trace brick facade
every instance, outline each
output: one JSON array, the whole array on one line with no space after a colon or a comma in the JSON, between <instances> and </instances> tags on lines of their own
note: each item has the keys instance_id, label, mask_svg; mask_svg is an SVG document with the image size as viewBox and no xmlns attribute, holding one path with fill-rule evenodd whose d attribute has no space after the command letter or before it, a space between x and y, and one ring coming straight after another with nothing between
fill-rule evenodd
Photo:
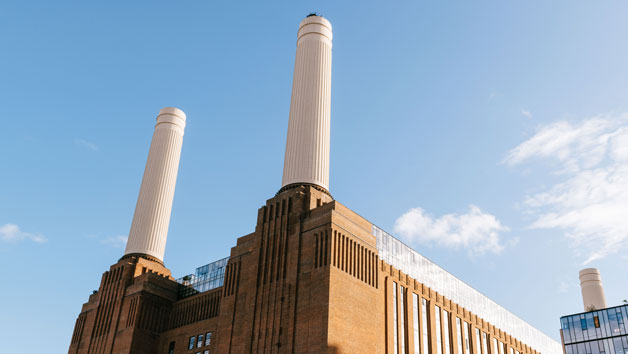
<instances>
[{"instance_id":1,"label":"brick facade","mask_svg":"<svg viewBox=\"0 0 628 354\"><path fill-rule=\"evenodd\" d=\"M451 354L459 354L456 317L469 324L470 354L512 354L511 350L528 354L537 354L530 347L483 320L482 315L470 312L379 259L370 223L333 199L329 194L313 186L304 185L283 190L258 210L256 230L252 233L239 238L231 251L222 287L179 300L177 290L180 285L173 280L168 270L160 263L139 257L123 258L104 273L99 290L84 304L76 323L68 353L147 353L168 354L172 344L176 354L213 353L391 353L414 353L413 293L428 301L428 347L430 353L437 353L437 331L434 311L437 306L449 314L449 346ZM487 334L489 353L482 353L475 337L475 327ZM399 299L405 290L406 306L393 306L393 291L396 287ZM496 337L504 352L494 353L492 339ZM201 342L195 337L194 348L189 350L190 336L204 335ZM442 353L446 354L445 337L441 336ZM206 347L205 336L211 332L211 343ZM418 313L418 324L422 324L422 314ZM393 327L396 311L397 331ZM423 328L418 328L421 339Z\"/></svg>"}]
</instances>

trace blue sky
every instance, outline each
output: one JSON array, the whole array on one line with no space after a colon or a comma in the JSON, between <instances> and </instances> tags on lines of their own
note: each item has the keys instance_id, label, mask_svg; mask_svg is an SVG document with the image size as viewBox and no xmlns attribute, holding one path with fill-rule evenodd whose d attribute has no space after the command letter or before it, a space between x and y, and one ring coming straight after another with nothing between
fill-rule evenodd
<instances>
[{"instance_id":1,"label":"blue sky","mask_svg":"<svg viewBox=\"0 0 628 354\"><path fill-rule=\"evenodd\" d=\"M628 3L579 1L457 2L398 1L392 4L379 1L219 2L8 2L0 3L0 97L3 127L0 131L0 280L0 341L7 352L66 352L79 307L99 284L101 274L123 254L123 243L130 226L157 112L165 105L182 108L188 117L165 260L176 277L192 272L196 267L227 255L236 238L254 230L257 209L280 188L298 22L314 10L329 18L334 28L330 189L336 199L379 226L403 239L418 251L558 341L559 316L582 311L577 271L587 265L600 268L609 305L617 305L628 296L628 222L623 214L628 208L628 28Z\"/></svg>"}]
</instances>

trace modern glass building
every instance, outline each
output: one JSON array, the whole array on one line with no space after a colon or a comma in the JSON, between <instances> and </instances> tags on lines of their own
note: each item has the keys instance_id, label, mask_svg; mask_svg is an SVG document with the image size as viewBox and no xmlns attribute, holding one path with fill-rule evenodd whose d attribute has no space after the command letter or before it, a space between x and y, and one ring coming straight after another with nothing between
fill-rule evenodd
<instances>
[{"instance_id":1,"label":"modern glass building","mask_svg":"<svg viewBox=\"0 0 628 354\"><path fill-rule=\"evenodd\" d=\"M576 314L561 317L561 336L566 354L628 354L628 330L626 322L628 319L628 304L619 306Z\"/></svg>"},{"instance_id":2,"label":"modern glass building","mask_svg":"<svg viewBox=\"0 0 628 354\"><path fill-rule=\"evenodd\" d=\"M179 295L181 299L199 293L208 291L222 286L224 282L225 268L230 257L227 257L213 262L197 268L194 274L190 274L176 280L183 286L180 288Z\"/></svg>"}]
</instances>

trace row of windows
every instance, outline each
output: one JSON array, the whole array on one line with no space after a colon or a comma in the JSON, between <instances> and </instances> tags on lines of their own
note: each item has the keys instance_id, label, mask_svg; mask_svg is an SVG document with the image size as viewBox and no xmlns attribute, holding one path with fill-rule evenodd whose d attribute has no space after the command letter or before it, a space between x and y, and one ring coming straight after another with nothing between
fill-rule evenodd
<instances>
[{"instance_id":1,"label":"row of windows","mask_svg":"<svg viewBox=\"0 0 628 354\"><path fill-rule=\"evenodd\" d=\"M567 316L561 318L561 324L565 344L573 343L582 341L598 339L628 334L628 325L625 324L628 319L628 305L609 308L602 310Z\"/></svg>"},{"instance_id":2,"label":"row of windows","mask_svg":"<svg viewBox=\"0 0 628 354\"><path fill-rule=\"evenodd\" d=\"M190 337L189 340L187 349L192 350L196 348L206 347L211 344L212 332L208 332L205 334L200 334ZM168 354L175 354L175 341L172 341L169 343ZM209 349L204 350L192 354L208 354L210 353Z\"/></svg>"},{"instance_id":3,"label":"row of windows","mask_svg":"<svg viewBox=\"0 0 628 354\"><path fill-rule=\"evenodd\" d=\"M414 352L426 354L434 352L438 354L452 354L452 340L455 336L457 340L457 354L522 354L513 348L477 328L473 328L471 324L456 316L414 293L410 291L413 311L412 322L413 326ZM406 316L408 289L393 282L393 345L395 354L406 354L408 324L405 317ZM429 335L429 329L433 320L436 331L434 342ZM475 340L472 339L472 329L475 329ZM433 312L428 310L432 306ZM432 319L429 314L434 314ZM428 350L431 346L432 351ZM492 341L488 342L490 337Z\"/></svg>"},{"instance_id":4,"label":"row of windows","mask_svg":"<svg viewBox=\"0 0 628 354\"><path fill-rule=\"evenodd\" d=\"M432 289L473 313L481 313L484 320L521 341L529 346L542 353L558 353L562 351L562 347L554 340L506 310L493 301L403 243L403 242L372 224L372 233L376 238L376 245L379 259L400 270L417 281Z\"/></svg>"},{"instance_id":5,"label":"row of windows","mask_svg":"<svg viewBox=\"0 0 628 354\"><path fill-rule=\"evenodd\" d=\"M628 354L628 335L619 336L600 340L595 340L565 345L565 350L566 354Z\"/></svg>"},{"instance_id":6,"label":"row of windows","mask_svg":"<svg viewBox=\"0 0 628 354\"><path fill-rule=\"evenodd\" d=\"M204 335L203 334L199 334L196 336L192 336L189 338L189 342L188 349L194 349L194 348L196 344L196 348L200 348L204 346L209 346L211 343L212 332L208 332Z\"/></svg>"}]
</instances>

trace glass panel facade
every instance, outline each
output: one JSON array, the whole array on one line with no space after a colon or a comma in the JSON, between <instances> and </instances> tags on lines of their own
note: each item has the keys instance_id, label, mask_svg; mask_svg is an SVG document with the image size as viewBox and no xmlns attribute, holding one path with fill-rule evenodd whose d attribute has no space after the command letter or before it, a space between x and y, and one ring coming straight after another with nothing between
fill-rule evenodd
<instances>
[{"instance_id":1,"label":"glass panel facade","mask_svg":"<svg viewBox=\"0 0 628 354\"><path fill-rule=\"evenodd\" d=\"M566 354L628 354L628 333L625 322L628 317L628 305L624 305L595 311L565 316L560 319Z\"/></svg>"},{"instance_id":2,"label":"glass panel facade","mask_svg":"<svg viewBox=\"0 0 628 354\"><path fill-rule=\"evenodd\" d=\"M414 351L416 354L420 354L419 328L419 315L418 311L420 307L419 299L418 295L413 293L412 295L413 311L413 318L414 346Z\"/></svg>"},{"instance_id":3,"label":"glass panel facade","mask_svg":"<svg viewBox=\"0 0 628 354\"><path fill-rule=\"evenodd\" d=\"M176 280L182 285L179 290L179 297L183 298L203 292L214 289L223 285L225 270L229 257L227 257L197 268L194 274L190 274Z\"/></svg>"},{"instance_id":4,"label":"glass panel facade","mask_svg":"<svg viewBox=\"0 0 628 354\"><path fill-rule=\"evenodd\" d=\"M372 232L376 238L379 258L391 265L401 270L424 284L474 313L543 354L562 354L562 349L560 344L494 302L473 288L449 273L377 226L373 225Z\"/></svg>"}]
</instances>

